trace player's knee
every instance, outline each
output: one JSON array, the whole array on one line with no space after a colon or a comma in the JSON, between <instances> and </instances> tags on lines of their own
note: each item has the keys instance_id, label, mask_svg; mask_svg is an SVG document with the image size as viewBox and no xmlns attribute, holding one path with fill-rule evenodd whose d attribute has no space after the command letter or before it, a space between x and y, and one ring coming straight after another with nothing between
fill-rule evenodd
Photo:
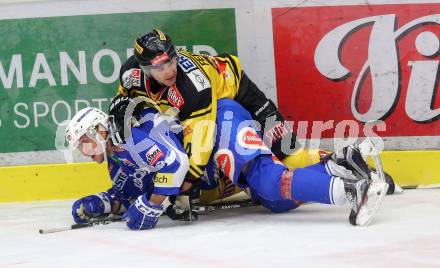
<instances>
[{"instance_id":1,"label":"player's knee","mask_svg":"<svg viewBox=\"0 0 440 268\"><path fill-rule=\"evenodd\" d=\"M269 210L274 213L281 213L286 212L297 207L293 201L289 200L270 201L262 197L254 190L250 189L250 196L253 201L259 203L265 208Z\"/></svg>"}]
</instances>

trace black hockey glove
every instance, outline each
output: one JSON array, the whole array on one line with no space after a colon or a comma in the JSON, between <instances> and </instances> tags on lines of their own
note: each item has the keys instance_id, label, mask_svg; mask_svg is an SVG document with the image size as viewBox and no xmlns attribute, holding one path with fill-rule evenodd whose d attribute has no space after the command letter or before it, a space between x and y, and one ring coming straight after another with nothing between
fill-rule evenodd
<instances>
[{"instance_id":1,"label":"black hockey glove","mask_svg":"<svg viewBox=\"0 0 440 268\"><path fill-rule=\"evenodd\" d=\"M181 196L187 196L187 198L180 199L181 203L183 201L185 202L184 207L187 207L187 209L182 209L176 206L176 196L170 197L171 205L167 208L166 212L167 216L173 220L186 221L198 221L199 201L200 193L201 179L192 182L191 188L187 191L181 194Z\"/></svg>"},{"instance_id":2,"label":"black hockey glove","mask_svg":"<svg viewBox=\"0 0 440 268\"><path fill-rule=\"evenodd\" d=\"M131 97L118 95L112 99L109 109L109 129L110 137L114 145L124 144L126 138L123 132L130 133L131 128L132 124L140 119L144 106L144 102L136 103ZM126 110L128 112L126 115Z\"/></svg>"}]
</instances>

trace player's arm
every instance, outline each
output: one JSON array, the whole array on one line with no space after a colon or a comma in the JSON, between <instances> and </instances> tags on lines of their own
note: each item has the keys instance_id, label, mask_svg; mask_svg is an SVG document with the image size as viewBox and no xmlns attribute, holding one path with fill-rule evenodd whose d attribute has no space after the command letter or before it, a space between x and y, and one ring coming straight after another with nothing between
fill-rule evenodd
<instances>
[{"instance_id":1,"label":"player's arm","mask_svg":"<svg viewBox=\"0 0 440 268\"><path fill-rule=\"evenodd\" d=\"M154 186L152 195L149 197L145 194L138 197L135 201L129 208L124 217L127 221L127 226L131 229L136 230L149 229L154 228L160 216L169 205L168 196L177 195L180 191L181 187L189 166L188 158L186 154L174 133L170 129L165 120L160 123L155 125L149 134L150 138L154 139L155 143L143 151L138 154L142 160L146 167L157 170L153 180Z\"/></svg>"},{"instance_id":2,"label":"player's arm","mask_svg":"<svg viewBox=\"0 0 440 268\"><path fill-rule=\"evenodd\" d=\"M119 215L124 213L129 206L129 201L124 199L118 192L114 184L110 189L105 192L101 192L83 197L75 201L72 206L72 214L73 218L76 223L82 223L89 222L92 218L104 217L110 214L110 213ZM117 162L116 162L110 158L108 159L109 175L112 182L118 182L119 176L123 175L122 169Z\"/></svg>"}]
</instances>

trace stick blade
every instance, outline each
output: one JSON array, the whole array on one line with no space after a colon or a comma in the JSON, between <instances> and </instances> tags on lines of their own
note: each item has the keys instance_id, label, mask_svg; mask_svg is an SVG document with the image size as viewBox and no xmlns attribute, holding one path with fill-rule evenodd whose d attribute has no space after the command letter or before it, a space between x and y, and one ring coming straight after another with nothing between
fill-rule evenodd
<instances>
[{"instance_id":1,"label":"stick blade","mask_svg":"<svg viewBox=\"0 0 440 268\"><path fill-rule=\"evenodd\" d=\"M72 230L71 229L70 225L69 227L61 227L55 228L43 229L39 229L39 233L41 234L45 234L59 232L68 230Z\"/></svg>"}]
</instances>

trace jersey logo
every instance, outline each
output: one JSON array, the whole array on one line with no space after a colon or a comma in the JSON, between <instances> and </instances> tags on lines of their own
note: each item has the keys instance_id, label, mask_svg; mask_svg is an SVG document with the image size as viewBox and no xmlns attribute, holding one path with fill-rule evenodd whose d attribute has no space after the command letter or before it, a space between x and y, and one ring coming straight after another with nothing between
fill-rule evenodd
<instances>
[{"instance_id":1,"label":"jersey logo","mask_svg":"<svg viewBox=\"0 0 440 268\"><path fill-rule=\"evenodd\" d=\"M233 154L230 150L226 149L220 149L215 153L214 158L214 163L217 168L222 174L217 174L219 177L223 175L231 180L235 179L234 178L235 167L235 163Z\"/></svg>"},{"instance_id":2,"label":"jersey logo","mask_svg":"<svg viewBox=\"0 0 440 268\"><path fill-rule=\"evenodd\" d=\"M134 186L138 188L142 191L143 187L143 183L142 178L139 178L133 175L132 178L133 176L133 182Z\"/></svg>"},{"instance_id":3,"label":"jersey logo","mask_svg":"<svg viewBox=\"0 0 440 268\"><path fill-rule=\"evenodd\" d=\"M253 128L249 127L243 127L239 132L237 136L238 142L242 147L250 149L267 149L263 141L258 134Z\"/></svg>"},{"instance_id":4,"label":"jersey logo","mask_svg":"<svg viewBox=\"0 0 440 268\"><path fill-rule=\"evenodd\" d=\"M203 91L201 90L207 89L211 87L211 85L209 81L201 71L197 69L197 70L192 71L186 75L190 78L190 79L196 88L198 92Z\"/></svg>"},{"instance_id":5,"label":"jersey logo","mask_svg":"<svg viewBox=\"0 0 440 268\"><path fill-rule=\"evenodd\" d=\"M155 145L150 148L146 153L146 160L147 164L153 167L155 167L161 157L165 155L164 154L160 148L155 144Z\"/></svg>"},{"instance_id":6,"label":"jersey logo","mask_svg":"<svg viewBox=\"0 0 440 268\"><path fill-rule=\"evenodd\" d=\"M285 136L288 132L289 134L289 130L285 122L282 122L269 129L265 134L269 139L272 145L273 144L281 140L283 136Z\"/></svg>"},{"instance_id":7,"label":"jersey logo","mask_svg":"<svg viewBox=\"0 0 440 268\"><path fill-rule=\"evenodd\" d=\"M174 186L173 183L173 175L168 173L156 173L156 175L153 181L156 187L157 186Z\"/></svg>"},{"instance_id":8,"label":"jersey logo","mask_svg":"<svg viewBox=\"0 0 440 268\"><path fill-rule=\"evenodd\" d=\"M128 178L128 177L122 169L123 168L119 168L117 172L113 178L112 180L113 186L115 186L117 189L122 190Z\"/></svg>"},{"instance_id":9,"label":"jersey logo","mask_svg":"<svg viewBox=\"0 0 440 268\"><path fill-rule=\"evenodd\" d=\"M187 73L196 69L197 69L196 65L188 58L187 57L183 55L179 55L179 65L183 71Z\"/></svg>"},{"instance_id":10,"label":"jersey logo","mask_svg":"<svg viewBox=\"0 0 440 268\"><path fill-rule=\"evenodd\" d=\"M188 78L191 80L195 87L198 92L203 91L201 90L207 89L211 87L211 85L209 81L203 73L197 67L192 60L187 57L183 55L179 55L179 65L184 72L187 73Z\"/></svg>"},{"instance_id":11,"label":"jersey logo","mask_svg":"<svg viewBox=\"0 0 440 268\"><path fill-rule=\"evenodd\" d=\"M131 89L134 85L135 86L139 87L141 84L141 71L140 69L132 68L134 69L127 70L122 76L122 82L123 86L127 89Z\"/></svg>"},{"instance_id":12,"label":"jersey logo","mask_svg":"<svg viewBox=\"0 0 440 268\"><path fill-rule=\"evenodd\" d=\"M184 98L183 98L175 85L173 85L168 91L167 99L172 105L178 109L184 104Z\"/></svg>"}]
</instances>

